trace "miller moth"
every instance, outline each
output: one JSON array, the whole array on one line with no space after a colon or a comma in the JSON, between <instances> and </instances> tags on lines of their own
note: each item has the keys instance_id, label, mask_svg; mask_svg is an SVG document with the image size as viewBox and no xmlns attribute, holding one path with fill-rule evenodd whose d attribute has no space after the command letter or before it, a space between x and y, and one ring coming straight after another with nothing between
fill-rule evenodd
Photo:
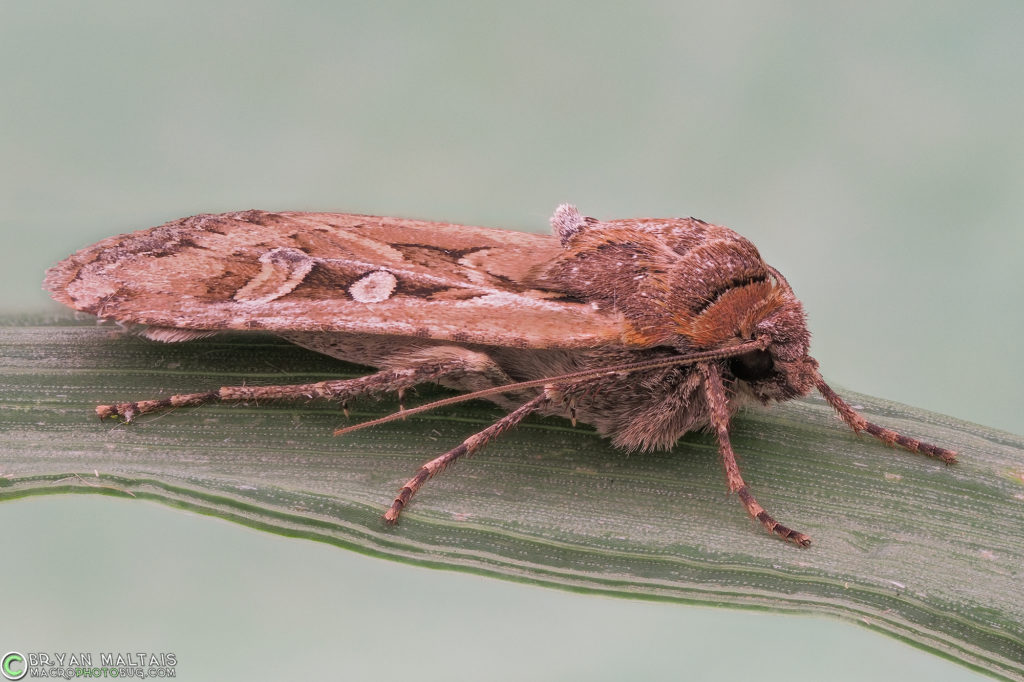
<instances>
[{"instance_id":1,"label":"miller moth","mask_svg":"<svg viewBox=\"0 0 1024 682\"><path fill-rule=\"evenodd\" d=\"M307 348L380 371L360 378L287 386L235 386L153 400L98 406L97 414L127 419L165 407L276 398L325 398L344 402L359 395L402 391L419 383L433 382L468 393L337 431L342 432L470 398L487 398L510 413L446 453L424 464L400 491L383 518L392 524L425 480L535 412L586 422L626 451L671 448L683 433L708 426L716 435L729 489L768 531L805 547L811 538L776 522L753 497L740 473L728 435L731 415L744 404L789 400L817 389L852 429L952 464L957 454L868 422L826 384L808 353L810 338L802 305L783 276L764 262L753 244L728 228L693 218L600 220L582 216L573 205L560 205L551 219L554 236L397 218L344 214L249 211L184 218L150 229L106 239L69 257L49 270L44 284L57 301L100 317L143 326L142 335L164 343L186 341L228 330L265 330Z\"/></svg>"}]
</instances>

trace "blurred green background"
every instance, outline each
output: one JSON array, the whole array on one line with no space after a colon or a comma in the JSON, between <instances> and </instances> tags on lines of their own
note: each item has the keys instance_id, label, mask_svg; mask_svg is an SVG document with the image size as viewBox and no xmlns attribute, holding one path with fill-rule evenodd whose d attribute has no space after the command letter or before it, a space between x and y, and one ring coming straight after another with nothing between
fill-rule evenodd
<instances>
[{"instance_id":1,"label":"blurred green background","mask_svg":"<svg viewBox=\"0 0 1024 682\"><path fill-rule=\"evenodd\" d=\"M38 287L44 267L99 238L196 213L251 208L367 212L544 231L554 206L570 200L595 217L696 216L733 227L750 238L788 278L807 307L816 353L828 378L848 387L1017 432L1024 430L1024 375L1013 341L1024 336L1020 260L1024 247L1024 41L1024 7L1019 2L929 3L524 3L142 2L3 2L0 17L0 218L6 246L0 254L2 310L41 310L48 304Z\"/></svg>"},{"instance_id":2,"label":"blurred green background","mask_svg":"<svg viewBox=\"0 0 1024 682\"><path fill-rule=\"evenodd\" d=\"M827 379L850 388L1021 433L1024 376L1015 341L1024 336L1020 261L1024 248L1024 45L1024 4L992 1L984 3L604 2L274 3L0 2L0 296L0 312L57 312L39 287L44 269L74 250L104 237L191 214L253 208L375 213L542 231L554 206L568 200L598 218L695 215L744 233L785 274L807 307L815 354ZM300 557L304 543L268 538ZM406 638L426 635L402 630L394 641L397 657ZM446 652L458 652L458 636L443 637Z\"/></svg>"}]
</instances>

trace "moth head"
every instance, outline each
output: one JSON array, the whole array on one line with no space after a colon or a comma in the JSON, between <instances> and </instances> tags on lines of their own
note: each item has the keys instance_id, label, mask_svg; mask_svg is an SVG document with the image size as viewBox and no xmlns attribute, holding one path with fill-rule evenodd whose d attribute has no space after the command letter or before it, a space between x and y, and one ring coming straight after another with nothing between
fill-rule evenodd
<instances>
[{"instance_id":1,"label":"moth head","mask_svg":"<svg viewBox=\"0 0 1024 682\"><path fill-rule=\"evenodd\" d=\"M806 326L806 317L802 305L789 288L787 283L779 275L780 287L770 307L763 309L763 314L748 328L737 332L743 341L762 339L766 344L765 349L749 351L725 360L725 365L730 374L761 402L781 401L805 395L812 390L817 373L817 362L809 356L810 334Z\"/></svg>"},{"instance_id":2,"label":"moth head","mask_svg":"<svg viewBox=\"0 0 1024 682\"><path fill-rule=\"evenodd\" d=\"M729 289L698 315L685 321L683 345L705 349L726 349L762 341L763 349L748 350L722 360L723 368L739 383L738 390L751 394L761 402L781 401L807 394L813 387L818 365L808 354L810 339L803 307L782 275L769 266L761 265L769 270L770 277L745 282Z\"/></svg>"}]
</instances>

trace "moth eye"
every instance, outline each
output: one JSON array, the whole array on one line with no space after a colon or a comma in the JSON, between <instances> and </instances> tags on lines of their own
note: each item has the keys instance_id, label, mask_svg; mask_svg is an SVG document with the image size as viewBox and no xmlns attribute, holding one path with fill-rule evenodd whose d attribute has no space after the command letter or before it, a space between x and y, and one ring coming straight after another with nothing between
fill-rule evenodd
<instances>
[{"instance_id":1,"label":"moth eye","mask_svg":"<svg viewBox=\"0 0 1024 682\"><path fill-rule=\"evenodd\" d=\"M729 360L729 369L735 377L744 381L755 381L763 379L769 375L775 367L770 353L765 350L756 350L735 357Z\"/></svg>"}]
</instances>

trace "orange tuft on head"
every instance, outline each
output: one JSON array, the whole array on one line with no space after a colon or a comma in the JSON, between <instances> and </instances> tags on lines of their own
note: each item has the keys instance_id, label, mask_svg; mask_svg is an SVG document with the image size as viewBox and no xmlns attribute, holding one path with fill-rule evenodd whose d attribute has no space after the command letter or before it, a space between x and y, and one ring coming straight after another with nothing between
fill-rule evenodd
<instances>
[{"instance_id":1,"label":"orange tuft on head","mask_svg":"<svg viewBox=\"0 0 1024 682\"><path fill-rule=\"evenodd\" d=\"M724 292L710 305L696 316L678 319L679 332L690 340L694 348L715 348L736 337L747 339L752 338L757 324L782 307L788 293L772 281L750 283L732 288Z\"/></svg>"}]
</instances>

